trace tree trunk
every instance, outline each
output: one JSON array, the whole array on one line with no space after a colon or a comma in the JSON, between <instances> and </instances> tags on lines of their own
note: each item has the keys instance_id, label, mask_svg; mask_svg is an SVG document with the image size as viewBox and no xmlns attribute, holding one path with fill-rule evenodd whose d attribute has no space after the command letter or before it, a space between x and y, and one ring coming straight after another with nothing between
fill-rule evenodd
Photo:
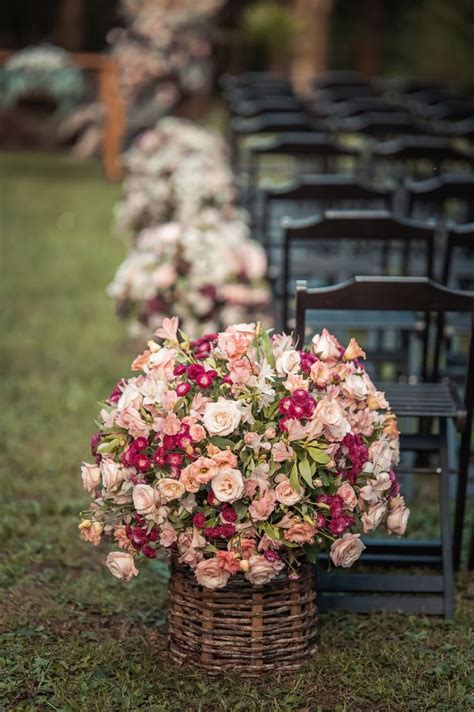
<instances>
[{"instance_id":1,"label":"tree trunk","mask_svg":"<svg viewBox=\"0 0 474 712\"><path fill-rule=\"evenodd\" d=\"M292 78L297 91L304 93L309 92L312 87L312 82L316 74L327 69L330 31L330 16L334 0L294 0L294 11L300 26L297 34L292 65Z\"/></svg>"}]
</instances>

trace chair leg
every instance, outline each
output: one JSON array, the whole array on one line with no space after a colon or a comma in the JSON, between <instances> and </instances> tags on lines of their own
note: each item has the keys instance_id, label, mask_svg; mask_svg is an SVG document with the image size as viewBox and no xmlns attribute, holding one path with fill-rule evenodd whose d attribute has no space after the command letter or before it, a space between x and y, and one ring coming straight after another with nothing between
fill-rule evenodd
<instances>
[{"instance_id":1,"label":"chair leg","mask_svg":"<svg viewBox=\"0 0 474 712\"><path fill-rule=\"evenodd\" d=\"M459 453L459 465L454 528L453 547L453 556L454 568L457 570L460 566L464 523L467 488L469 464L470 458L471 425L469 422L461 434Z\"/></svg>"},{"instance_id":2,"label":"chair leg","mask_svg":"<svg viewBox=\"0 0 474 712\"><path fill-rule=\"evenodd\" d=\"M450 500L449 471L448 442L448 423L446 419L440 419L440 460L441 472L439 482L440 514L442 557L443 585L444 589L444 616L448 619L452 618L454 614L454 588L453 555L451 531Z\"/></svg>"}]
</instances>

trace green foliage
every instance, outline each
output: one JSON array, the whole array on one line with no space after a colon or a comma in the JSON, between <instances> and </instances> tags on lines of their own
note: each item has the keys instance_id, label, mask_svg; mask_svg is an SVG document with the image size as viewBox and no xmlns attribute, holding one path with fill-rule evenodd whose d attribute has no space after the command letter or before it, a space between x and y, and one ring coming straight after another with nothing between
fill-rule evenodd
<instances>
[{"instance_id":1,"label":"green foliage","mask_svg":"<svg viewBox=\"0 0 474 712\"><path fill-rule=\"evenodd\" d=\"M79 462L88 456L87 444L98 402L127 371L135 347L127 343L104 289L126 249L108 233L111 213L119 188L103 183L98 166L57 157L1 155L0 180L3 277L0 287L4 304L0 358L8 376L2 380L0 508L0 709L18 712L57 710L64 712L181 712L283 712L365 710L384 712L473 709L474 589L465 576L460 578L456 620L449 622L421 617L334 615L322 617L319 650L299 675L282 678L276 674L252 683L244 676L215 679L167 663L165 630L167 569L163 561L155 561L127 586L112 578L102 565L104 553L78 540L78 512L90 502L80 483Z\"/></svg>"},{"instance_id":2,"label":"green foliage","mask_svg":"<svg viewBox=\"0 0 474 712\"><path fill-rule=\"evenodd\" d=\"M269 0L262 0L249 6L243 14L242 24L247 37L253 43L265 47L270 56L281 55L290 49L299 27L298 21L290 9Z\"/></svg>"}]
</instances>

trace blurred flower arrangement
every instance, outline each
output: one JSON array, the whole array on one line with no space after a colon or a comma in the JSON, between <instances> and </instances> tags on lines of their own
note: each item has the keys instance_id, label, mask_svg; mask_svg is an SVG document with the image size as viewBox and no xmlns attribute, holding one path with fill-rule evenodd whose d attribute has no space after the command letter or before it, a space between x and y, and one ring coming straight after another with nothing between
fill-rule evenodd
<instances>
[{"instance_id":1,"label":"blurred flower arrangement","mask_svg":"<svg viewBox=\"0 0 474 712\"><path fill-rule=\"evenodd\" d=\"M118 60L120 89L129 107L129 119L131 126L142 125L141 114L144 105L147 113L154 112L154 120L168 112L182 96L205 89L211 78L210 46L211 20L225 0L122 0L121 8L127 24L126 29L115 29L111 34L112 51Z\"/></svg>"},{"instance_id":2,"label":"blurred flower arrangement","mask_svg":"<svg viewBox=\"0 0 474 712\"><path fill-rule=\"evenodd\" d=\"M133 336L148 338L164 317L173 313L179 316L185 330L198 336L208 331L215 331L227 324L260 317L270 299L270 290L265 280L266 268L265 254L260 245L250 239L245 212L235 209L235 191L225 141L214 133L181 119L167 118L159 122L156 129L147 131L138 138L126 155L125 159L128 175L124 183L124 198L116 207L116 225L119 230L133 235L133 246L108 289L109 295L116 299L118 315L131 319L130 331Z\"/></svg>"},{"instance_id":3,"label":"blurred flower arrangement","mask_svg":"<svg viewBox=\"0 0 474 712\"><path fill-rule=\"evenodd\" d=\"M122 231L135 231L169 221L184 221L192 218L204 207L225 207L231 205L235 198L232 173L229 166L227 146L221 137L186 120L166 117L160 121L156 127L141 134L125 155L124 160L127 176L124 182L124 198L115 208L117 230Z\"/></svg>"},{"instance_id":4,"label":"blurred flower arrangement","mask_svg":"<svg viewBox=\"0 0 474 712\"><path fill-rule=\"evenodd\" d=\"M119 269L109 289L109 294L117 300L119 314L136 317L132 334L149 336L167 314L176 312L186 330L196 335L218 328L222 324L240 320L258 312L268 302L269 292L265 282L266 262L262 247L249 239L247 225L238 213L228 214L209 208L196 214L195 219L189 223L172 222L149 228L139 233L136 243Z\"/></svg>"},{"instance_id":5,"label":"blurred flower arrangement","mask_svg":"<svg viewBox=\"0 0 474 712\"><path fill-rule=\"evenodd\" d=\"M46 44L37 46L31 46L17 52L8 59L1 70L2 87L1 102L3 106L12 106L21 98L31 95L37 95L42 94L52 98L56 102L59 113L67 113L84 98L86 87L84 73L81 68L74 65L68 52L56 46Z\"/></svg>"},{"instance_id":6,"label":"blurred flower arrangement","mask_svg":"<svg viewBox=\"0 0 474 712\"><path fill-rule=\"evenodd\" d=\"M297 350L291 336L280 334L272 337L257 324L237 324L194 340L179 330L177 317L165 319L147 349L131 365L137 376L120 381L101 410L99 431L91 439L95 462L82 465L82 480L94 501L79 527L83 538L98 546L103 534L112 536L119 548L108 555L106 563L112 575L127 581L139 573L136 564L145 558L155 558L158 550L168 551L192 568L200 585L212 589L224 587L231 576L241 572L253 585L268 583L281 572L295 578L303 555L314 561L318 550L328 550L335 566L350 567L365 549L359 534L373 531L383 522L390 534L403 535L409 515L393 470L399 458L398 424L383 393L376 390L360 360L365 354L353 339L346 349L326 330L314 337L308 350Z\"/></svg>"}]
</instances>

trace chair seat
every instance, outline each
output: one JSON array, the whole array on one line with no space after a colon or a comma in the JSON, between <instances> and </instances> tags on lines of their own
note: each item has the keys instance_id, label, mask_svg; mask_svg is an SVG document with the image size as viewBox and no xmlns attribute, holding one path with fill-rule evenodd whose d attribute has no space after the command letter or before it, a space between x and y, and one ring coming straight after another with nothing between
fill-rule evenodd
<instances>
[{"instance_id":1,"label":"chair seat","mask_svg":"<svg viewBox=\"0 0 474 712\"><path fill-rule=\"evenodd\" d=\"M445 383L419 383L415 384L403 383L379 383L377 387L384 392L394 412L398 416L456 418L460 415L457 402L453 393L453 386Z\"/></svg>"}]
</instances>

